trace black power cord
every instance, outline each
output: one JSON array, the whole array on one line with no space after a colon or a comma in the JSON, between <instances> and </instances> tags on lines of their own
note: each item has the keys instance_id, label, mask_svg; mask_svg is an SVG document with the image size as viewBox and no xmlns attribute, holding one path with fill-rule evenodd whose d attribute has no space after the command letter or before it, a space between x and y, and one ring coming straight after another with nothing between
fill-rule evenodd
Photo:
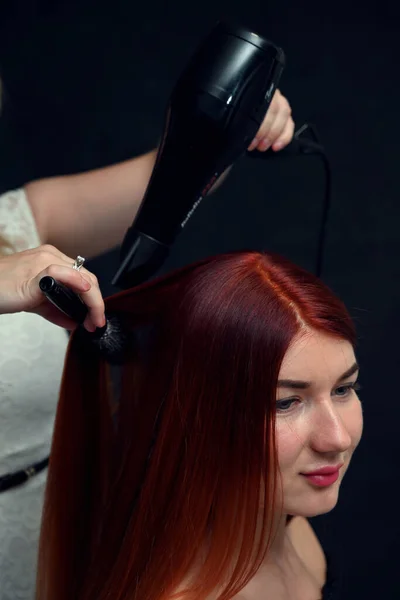
<instances>
[{"instance_id":1,"label":"black power cord","mask_svg":"<svg viewBox=\"0 0 400 600\"><path fill-rule=\"evenodd\" d=\"M325 173L325 181L323 202L320 225L318 235L316 253L315 273L317 277L321 278L323 269L326 244L327 228L331 206L332 180L331 165L323 147L316 129L314 125L306 123L299 128L295 133L292 141L284 150L277 152L270 150L264 153L256 151L248 152L247 155L252 158L268 160L272 158L284 158L288 156L295 156L300 154L317 155L322 159Z\"/></svg>"}]
</instances>

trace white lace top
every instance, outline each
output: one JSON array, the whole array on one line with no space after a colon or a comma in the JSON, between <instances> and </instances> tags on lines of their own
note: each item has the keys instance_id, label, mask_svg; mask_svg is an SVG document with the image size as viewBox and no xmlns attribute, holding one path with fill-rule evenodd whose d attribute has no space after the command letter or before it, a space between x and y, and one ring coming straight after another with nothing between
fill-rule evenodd
<instances>
[{"instance_id":1,"label":"white lace top","mask_svg":"<svg viewBox=\"0 0 400 600\"><path fill-rule=\"evenodd\" d=\"M46 457L49 453L56 407L68 336L64 330L48 322L40 316L28 313L0 315L0 475L23 468ZM37 545L46 475L46 470L21 486L0 494L0 600L32 600L34 596L34 587ZM20 189L0 196L0 256L38 246L40 242L33 216L24 191Z\"/></svg>"}]
</instances>

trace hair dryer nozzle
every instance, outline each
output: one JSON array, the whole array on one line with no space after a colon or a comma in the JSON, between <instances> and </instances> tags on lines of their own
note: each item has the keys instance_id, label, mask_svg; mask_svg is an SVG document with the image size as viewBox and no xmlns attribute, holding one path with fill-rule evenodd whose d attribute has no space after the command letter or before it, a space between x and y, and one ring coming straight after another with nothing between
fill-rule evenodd
<instances>
[{"instance_id":1,"label":"hair dryer nozzle","mask_svg":"<svg viewBox=\"0 0 400 600\"><path fill-rule=\"evenodd\" d=\"M126 288L132 287L149 279L162 265L166 259L169 253L169 247L154 239L149 236L138 231L132 226L128 231L122 247L122 253L125 257L113 279L111 284Z\"/></svg>"}]
</instances>

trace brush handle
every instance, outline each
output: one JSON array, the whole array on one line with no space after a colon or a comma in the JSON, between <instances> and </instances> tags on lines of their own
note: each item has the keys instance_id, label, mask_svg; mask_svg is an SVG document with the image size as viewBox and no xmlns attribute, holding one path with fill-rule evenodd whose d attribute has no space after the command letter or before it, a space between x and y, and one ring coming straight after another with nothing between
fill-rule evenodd
<instances>
[{"instance_id":1,"label":"brush handle","mask_svg":"<svg viewBox=\"0 0 400 600\"><path fill-rule=\"evenodd\" d=\"M72 291L68 287L49 276L43 276L39 283L39 287L49 301L67 316L80 325L83 324L88 313L88 309L81 299L79 295Z\"/></svg>"}]
</instances>

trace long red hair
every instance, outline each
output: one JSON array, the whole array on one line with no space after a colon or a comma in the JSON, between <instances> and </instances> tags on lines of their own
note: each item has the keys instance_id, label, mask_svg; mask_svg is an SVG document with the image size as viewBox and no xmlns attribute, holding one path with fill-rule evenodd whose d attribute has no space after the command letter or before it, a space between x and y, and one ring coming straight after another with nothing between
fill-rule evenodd
<instances>
[{"instance_id":1,"label":"long red hair","mask_svg":"<svg viewBox=\"0 0 400 600\"><path fill-rule=\"evenodd\" d=\"M83 352L77 336L73 334L67 357L54 432L40 544L37 600L164 600L184 589L191 600L203 600L213 593L223 600L233 597L248 582L262 562L270 541L277 472L274 432L274 413L277 380L282 360L292 340L304 325L356 343L352 322L342 303L318 279L279 257L255 252L240 252L209 258L142 286L111 297L106 304L108 310L121 314L135 337L134 346L122 368L110 379L110 367L93 353ZM117 388L118 411L113 410Z\"/></svg>"}]
</instances>

